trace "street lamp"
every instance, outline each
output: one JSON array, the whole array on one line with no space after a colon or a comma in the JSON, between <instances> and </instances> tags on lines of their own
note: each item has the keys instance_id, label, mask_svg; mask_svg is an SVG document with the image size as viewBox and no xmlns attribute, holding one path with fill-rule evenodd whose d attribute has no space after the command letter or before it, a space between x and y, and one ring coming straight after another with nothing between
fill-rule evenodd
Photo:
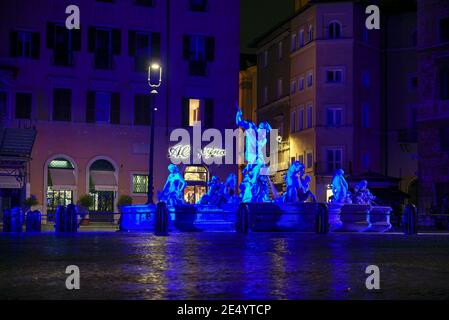
<instances>
[{"instance_id":1,"label":"street lamp","mask_svg":"<svg viewBox=\"0 0 449 320\"><path fill-rule=\"evenodd\" d=\"M158 93L157 89L161 86L162 80L162 67L157 63L152 63L148 69L148 83L151 89L151 117L150 121L151 133L150 141L149 160L148 184L147 199L147 204L154 204L153 198L154 192L153 168L154 160L154 123L155 111L157 111L157 107L155 105L155 97Z\"/></svg>"}]
</instances>

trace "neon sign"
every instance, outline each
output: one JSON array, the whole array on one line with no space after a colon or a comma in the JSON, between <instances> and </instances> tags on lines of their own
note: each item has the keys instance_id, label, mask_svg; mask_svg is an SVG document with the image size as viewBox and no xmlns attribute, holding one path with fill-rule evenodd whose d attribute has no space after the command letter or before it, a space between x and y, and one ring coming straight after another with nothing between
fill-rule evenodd
<instances>
[{"instance_id":1,"label":"neon sign","mask_svg":"<svg viewBox=\"0 0 449 320\"><path fill-rule=\"evenodd\" d=\"M190 158L191 154L191 145L183 145L179 144L169 148L168 152L169 158L180 159L186 159ZM222 157L226 156L226 150L224 149L213 147L206 147L200 150L199 150L197 154L198 158L204 157L205 159L209 159L215 157Z\"/></svg>"}]
</instances>

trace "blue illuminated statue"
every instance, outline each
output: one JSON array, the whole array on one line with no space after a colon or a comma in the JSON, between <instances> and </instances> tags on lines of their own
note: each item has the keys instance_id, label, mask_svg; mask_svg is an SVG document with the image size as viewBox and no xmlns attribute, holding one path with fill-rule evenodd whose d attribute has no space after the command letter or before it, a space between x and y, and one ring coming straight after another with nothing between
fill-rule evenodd
<instances>
[{"instance_id":1,"label":"blue illuminated statue","mask_svg":"<svg viewBox=\"0 0 449 320\"><path fill-rule=\"evenodd\" d=\"M208 184L208 189L207 193L202 196L200 200L200 204L205 204L218 206L223 200L223 191L224 187L222 183L220 181L218 177L214 176L212 176L212 178L208 181L207 186Z\"/></svg>"},{"instance_id":2,"label":"blue illuminated statue","mask_svg":"<svg viewBox=\"0 0 449 320\"><path fill-rule=\"evenodd\" d=\"M285 202L304 202L311 198L312 202L316 202L316 198L314 194L309 190L309 185L311 181L310 176L305 176L305 165L297 161L293 161L289 168L285 177L286 191L283 196L282 201Z\"/></svg>"},{"instance_id":3,"label":"blue illuminated statue","mask_svg":"<svg viewBox=\"0 0 449 320\"><path fill-rule=\"evenodd\" d=\"M232 173L228 175L228 176L225 183L223 193L224 191L224 194L225 202L229 204L235 204L240 202L240 199L236 193L237 180L237 176L233 173Z\"/></svg>"},{"instance_id":4,"label":"blue illuminated statue","mask_svg":"<svg viewBox=\"0 0 449 320\"><path fill-rule=\"evenodd\" d=\"M337 169L334 174L332 181L333 202L340 203L347 203L352 201L349 201L348 192L348 185L344 177L344 171L341 169Z\"/></svg>"},{"instance_id":5,"label":"blue illuminated statue","mask_svg":"<svg viewBox=\"0 0 449 320\"><path fill-rule=\"evenodd\" d=\"M159 196L159 201L167 203L167 205L179 205L184 203L183 197L183 193L185 186L186 188L186 183L183 177L181 172L176 165L170 164L168 167L169 175L167 178L165 185L162 191Z\"/></svg>"},{"instance_id":6,"label":"blue illuminated statue","mask_svg":"<svg viewBox=\"0 0 449 320\"><path fill-rule=\"evenodd\" d=\"M254 202L269 201L269 197L265 194L267 188L269 189L268 177L263 178L259 178L261 168L265 165L265 159L263 154L263 150L267 142L267 135L272 129L268 122L261 122L258 127L254 122L245 120L244 121L242 112L239 108L236 114L236 124L245 130L246 136L245 159L247 162L247 166L242 170L243 178L242 182L240 185L241 196L242 202Z\"/></svg>"},{"instance_id":7,"label":"blue illuminated statue","mask_svg":"<svg viewBox=\"0 0 449 320\"><path fill-rule=\"evenodd\" d=\"M377 198L369 191L368 186L368 182L365 180L361 180L354 188L354 193L352 196L352 202L356 204L376 205L374 201Z\"/></svg>"}]
</instances>

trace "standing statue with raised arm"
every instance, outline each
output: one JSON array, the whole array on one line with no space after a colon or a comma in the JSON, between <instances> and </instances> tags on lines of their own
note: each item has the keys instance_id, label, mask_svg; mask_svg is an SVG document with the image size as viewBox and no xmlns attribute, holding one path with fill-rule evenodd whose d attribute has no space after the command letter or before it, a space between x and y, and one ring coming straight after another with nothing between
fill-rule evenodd
<instances>
[{"instance_id":1,"label":"standing statue with raised arm","mask_svg":"<svg viewBox=\"0 0 449 320\"><path fill-rule=\"evenodd\" d=\"M181 172L177 166L171 163L168 167L169 175L167 178L166 183L160 195L159 196L159 200L168 204L166 205L178 205L184 203L183 194L184 189L187 184L182 176Z\"/></svg>"}]
</instances>

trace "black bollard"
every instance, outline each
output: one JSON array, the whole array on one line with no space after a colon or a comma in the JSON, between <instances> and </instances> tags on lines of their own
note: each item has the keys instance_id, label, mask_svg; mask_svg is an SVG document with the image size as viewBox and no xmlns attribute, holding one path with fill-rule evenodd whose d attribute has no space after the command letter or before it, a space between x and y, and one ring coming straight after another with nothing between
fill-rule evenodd
<instances>
[{"instance_id":1,"label":"black bollard","mask_svg":"<svg viewBox=\"0 0 449 320\"><path fill-rule=\"evenodd\" d=\"M18 207L16 207L11 210L10 227L10 232L22 232L23 224L24 221L23 212L22 208Z\"/></svg>"},{"instance_id":2,"label":"black bollard","mask_svg":"<svg viewBox=\"0 0 449 320\"><path fill-rule=\"evenodd\" d=\"M404 207L403 220L403 228L404 234L410 235L417 234L418 232L417 228L418 222L418 216L416 207L412 204L407 204L405 208Z\"/></svg>"},{"instance_id":3,"label":"black bollard","mask_svg":"<svg viewBox=\"0 0 449 320\"><path fill-rule=\"evenodd\" d=\"M241 233L245 233L245 234L249 232L249 209L247 204L243 203L241 203L238 208L236 226L236 232Z\"/></svg>"},{"instance_id":4,"label":"black bollard","mask_svg":"<svg viewBox=\"0 0 449 320\"><path fill-rule=\"evenodd\" d=\"M328 212L328 208L327 204L323 203L317 203L317 208L315 226L315 230L316 234L328 234L329 230Z\"/></svg>"},{"instance_id":5,"label":"black bollard","mask_svg":"<svg viewBox=\"0 0 449 320\"><path fill-rule=\"evenodd\" d=\"M169 219L167 206L165 202L159 202L156 207L155 220L155 235L158 236L168 236L168 227Z\"/></svg>"},{"instance_id":6,"label":"black bollard","mask_svg":"<svg viewBox=\"0 0 449 320\"><path fill-rule=\"evenodd\" d=\"M65 232L77 232L78 224L78 211L76 205L72 204L69 204L66 209L64 222L65 228Z\"/></svg>"},{"instance_id":7,"label":"black bollard","mask_svg":"<svg viewBox=\"0 0 449 320\"><path fill-rule=\"evenodd\" d=\"M65 232L65 227L64 223L65 215L66 208L63 206L61 205L57 207L55 217L55 231L58 232Z\"/></svg>"},{"instance_id":8,"label":"black bollard","mask_svg":"<svg viewBox=\"0 0 449 320\"><path fill-rule=\"evenodd\" d=\"M11 232L11 210L9 209L4 209L3 214L3 232Z\"/></svg>"},{"instance_id":9,"label":"black bollard","mask_svg":"<svg viewBox=\"0 0 449 320\"><path fill-rule=\"evenodd\" d=\"M33 210L35 211L28 211L26 215L25 221L26 227L26 232L41 232L41 212L37 210Z\"/></svg>"}]
</instances>

